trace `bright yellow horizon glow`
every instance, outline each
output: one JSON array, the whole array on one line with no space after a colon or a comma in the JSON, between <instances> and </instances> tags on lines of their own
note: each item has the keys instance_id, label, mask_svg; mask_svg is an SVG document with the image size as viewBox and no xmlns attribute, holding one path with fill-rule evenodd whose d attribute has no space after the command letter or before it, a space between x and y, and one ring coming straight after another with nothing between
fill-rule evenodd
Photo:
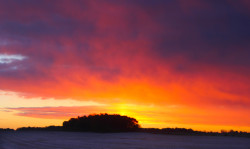
<instances>
[{"instance_id":1,"label":"bright yellow horizon glow","mask_svg":"<svg viewBox=\"0 0 250 149\"><path fill-rule=\"evenodd\" d=\"M221 117L216 113L213 112L209 113L206 110L191 108L179 105L160 106L152 105L129 104L125 102L121 102L113 104L102 104L97 102L87 101L78 101L70 99L59 100L51 99L32 98L28 99L21 97L14 93L8 93L2 91L0 95L1 102L0 111L0 128L14 128L31 126L32 127L42 127L52 125L62 125L62 122L72 117L86 115L96 113L104 113L125 115L131 117L136 118L141 126L144 128L166 128L168 127L173 128L177 127L182 128L191 128L195 130L210 131L231 130L231 129L239 131L246 131L250 132L250 127L242 123L237 124L226 115ZM232 117L237 117L238 113L229 113ZM74 112L73 116L66 114ZM221 111L222 114L229 112L227 111ZM24 112L22 108L26 108ZM57 116L58 113L62 115ZM123 101L127 101L124 98Z\"/></svg>"}]
</instances>

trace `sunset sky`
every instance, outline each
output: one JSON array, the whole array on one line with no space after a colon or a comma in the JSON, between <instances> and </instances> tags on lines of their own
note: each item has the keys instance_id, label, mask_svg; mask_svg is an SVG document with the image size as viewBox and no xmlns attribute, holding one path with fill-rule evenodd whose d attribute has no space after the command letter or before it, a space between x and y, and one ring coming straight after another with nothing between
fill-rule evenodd
<instances>
[{"instance_id":1,"label":"sunset sky","mask_svg":"<svg viewBox=\"0 0 250 149\"><path fill-rule=\"evenodd\" d=\"M0 128L15 128L27 126L37 126L62 125L62 122L72 117L95 113L115 113L136 118L143 127L154 127L158 128L171 127L183 127L197 130L216 131L233 129L250 132L250 0L244 0L0 0Z\"/></svg>"}]
</instances>

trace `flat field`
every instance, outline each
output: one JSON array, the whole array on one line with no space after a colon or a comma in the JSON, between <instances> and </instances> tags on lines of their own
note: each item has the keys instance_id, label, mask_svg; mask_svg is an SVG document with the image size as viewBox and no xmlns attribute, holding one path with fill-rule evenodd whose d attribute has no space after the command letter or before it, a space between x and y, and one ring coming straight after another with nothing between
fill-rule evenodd
<instances>
[{"instance_id":1,"label":"flat field","mask_svg":"<svg viewBox=\"0 0 250 149\"><path fill-rule=\"evenodd\" d=\"M93 133L71 132L33 132L6 132L0 133L0 149L250 149L250 138L231 137L211 136L189 136L167 135L144 133Z\"/></svg>"}]
</instances>

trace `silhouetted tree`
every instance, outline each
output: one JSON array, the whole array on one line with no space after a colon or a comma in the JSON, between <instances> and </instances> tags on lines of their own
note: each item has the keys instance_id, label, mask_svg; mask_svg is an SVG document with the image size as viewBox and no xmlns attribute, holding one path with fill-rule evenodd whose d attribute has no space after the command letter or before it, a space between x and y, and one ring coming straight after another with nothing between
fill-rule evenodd
<instances>
[{"instance_id":1,"label":"silhouetted tree","mask_svg":"<svg viewBox=\"0 0 250 149\"><path fill-rule=\"evenodd\" d=\"M139 129L139 125L137 120L136 119L125 116L123 116L116 114L111 115L107 114L96 114L94 115L84 116L82 117L72 118L68 121L63 122L63 129L69 131L83 131L102 132L123 132L136 131Z\"/></svg>"}]
</instances>

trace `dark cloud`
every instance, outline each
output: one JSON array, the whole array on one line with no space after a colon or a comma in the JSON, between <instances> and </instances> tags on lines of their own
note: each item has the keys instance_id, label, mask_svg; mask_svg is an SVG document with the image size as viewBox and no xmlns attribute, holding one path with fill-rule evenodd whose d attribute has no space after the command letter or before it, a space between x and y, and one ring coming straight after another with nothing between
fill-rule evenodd
<instances>
[{"instance_id":1,"label":"dark cloud","mask_svg":"<svg viewBox=\"0 0 250 149\"><path fill-rule=\"evenodd\" d=\"M249 50L250 30L248 26L250 21L249 14L244 14L236 9L226 1L214 2L216 1L205 1L210 8L194 10L189 10L193 13L185 13L181 8L169 11L167 8L158 15L156 15L154 20L158 22L162 27L162 33L155 34L152 38L155 42L155 51L160 56L167 59L174 56L183 55L190 62L220 65L245 65L249 67L250 62L249 59Z\"/></svg>"}]
</instances>

